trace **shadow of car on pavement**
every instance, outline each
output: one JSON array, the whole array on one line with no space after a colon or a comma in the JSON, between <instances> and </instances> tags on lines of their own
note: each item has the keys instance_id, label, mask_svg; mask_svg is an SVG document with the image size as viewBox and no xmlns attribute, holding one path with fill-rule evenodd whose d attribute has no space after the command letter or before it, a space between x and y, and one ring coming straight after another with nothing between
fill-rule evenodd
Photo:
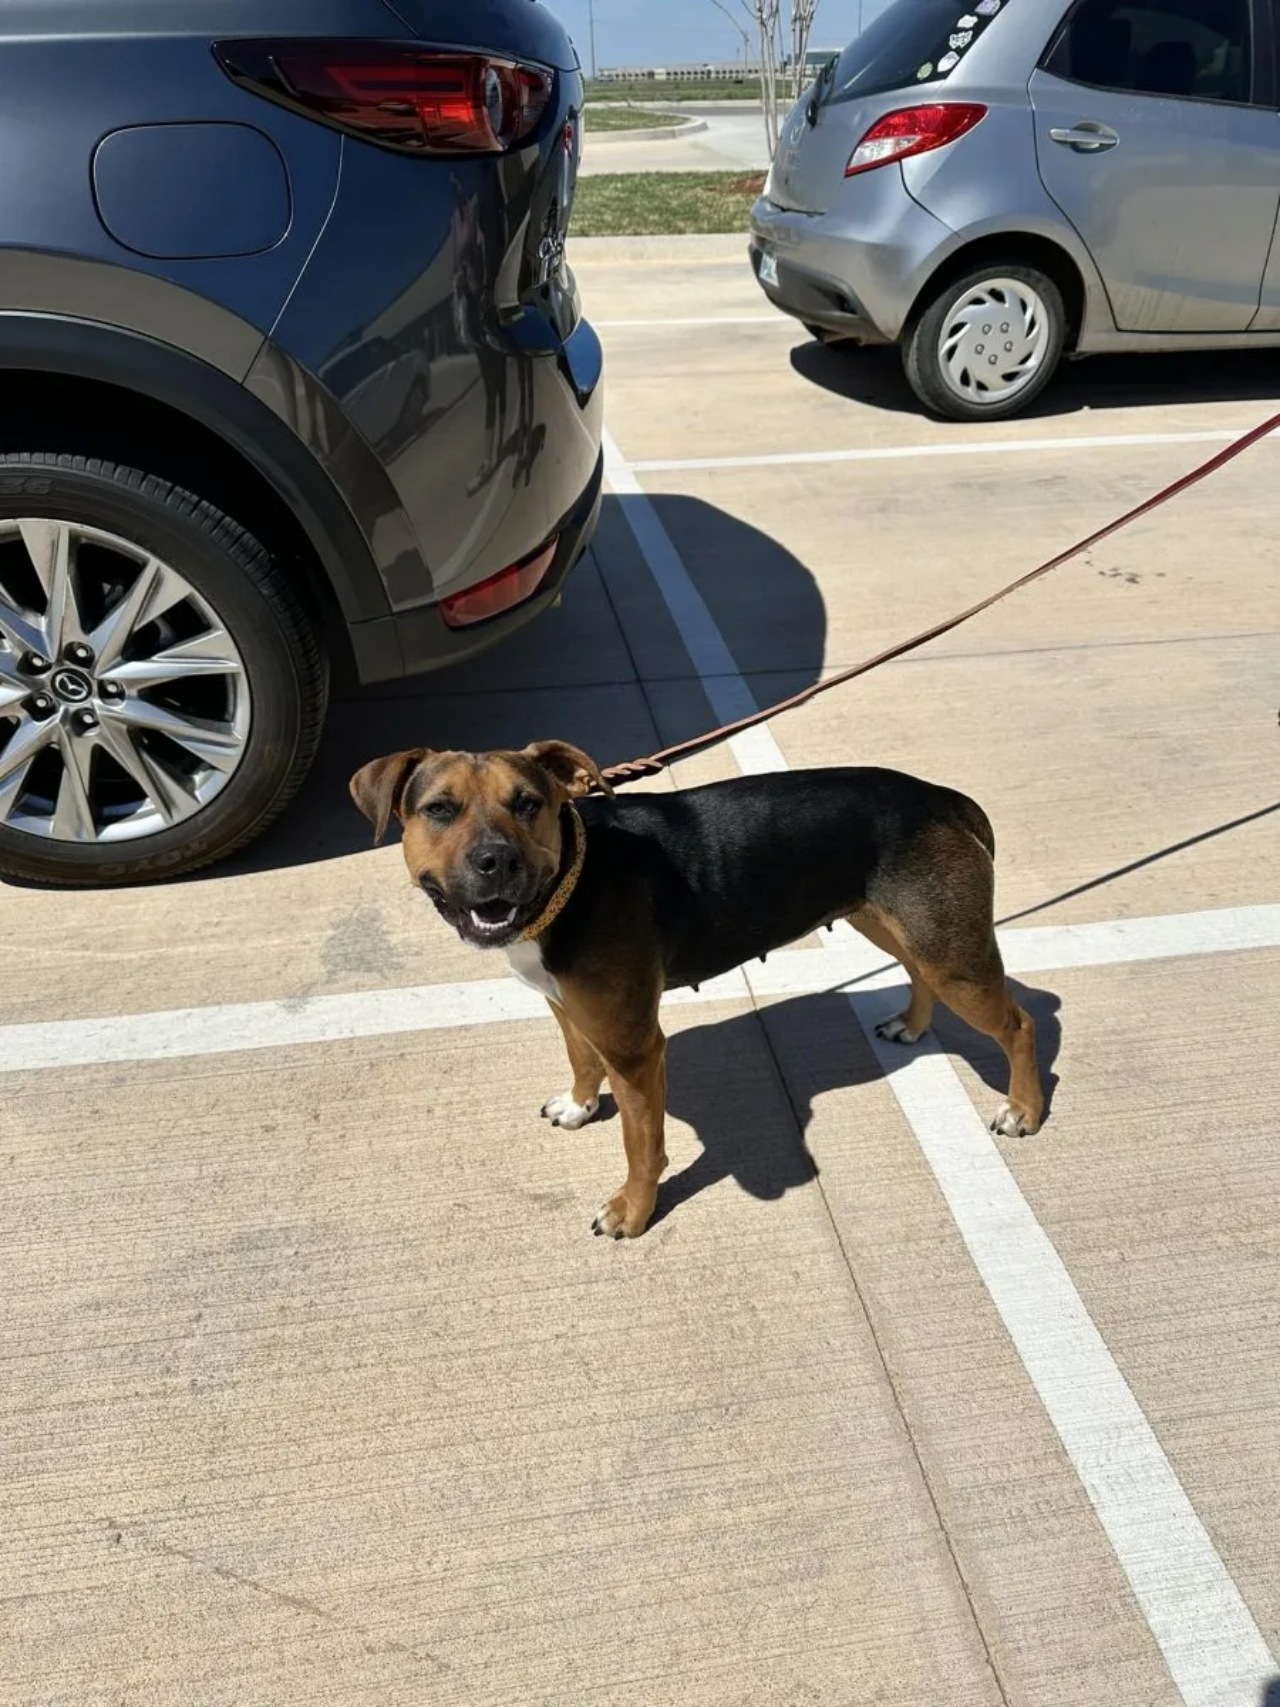
<instances>
[{"instance_id":1,"label":"shadow of car on pavement","mask_svg":"<svg viewBox=\"0 0 1280 1707\"><path fill-rule=\"evenodd\" d=\"M1260 420L1280 390L1280 350L1230 351L1101 356L1065 363L1044 393L1016 418L1021 421L1076 415L1087 411L1187 403L1228 402L1264 405L1257 413ZM924 422L931 419L906 382L898 349L891 346L860 347L809 339L793 347L789 360L795 373L819 389L882 411L912 415ZM1254 422L1248 417L1240 423L1242 430Z\"/></svg>"},{"instance_id":2,"label":"shadow of car on pavement","mask_svg":"<svg viewBox=\"0 0 1280 1707\"><path fill-rule=\"evenodd\" d=\"M627 528L620 499L606 497L596 546L567 582L561 608L545 613L492 652L433 675L350 692L331 706L318 757L298 798L270 830L238 858L187 880L283 868L345 856L370 847L369 826L352 805L346 788L351 773L373 757L415 746L484 750L557 737L580 745L604 766L683 740L718 724L672 620ZM817 679L823 662L827 625L825 604L810 569L770 536L699 498L655 495L650 499L744 673L762 672L761 700L793 693Z\"/></svg>"}]
</instances>

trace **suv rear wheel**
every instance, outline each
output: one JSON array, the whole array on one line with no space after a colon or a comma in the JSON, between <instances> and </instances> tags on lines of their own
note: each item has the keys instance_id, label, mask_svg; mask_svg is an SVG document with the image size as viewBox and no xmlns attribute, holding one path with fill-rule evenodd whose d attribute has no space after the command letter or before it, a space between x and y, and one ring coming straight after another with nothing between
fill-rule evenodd
<instances>
[{"instance_id":1,"label":"suv rear wheel","mask_svg":"<svg viewBox=\"0 0 1280 1707\"><path fill-rule=\"evenodd\" d=\"M327 697L327 665L317 629L283 569L262 542L202 498L141 470L70 454L0 455L0 873L18 878L82 886L170 877L227 856L264 830L302 783L318 742Z\"/></svg>"},{"instance_id":2,"label":"suv rear wheel","mask_svg":"<svg viewBox=\"0 0 1280 1707\"><path fill-rule=\"evenodd\" d=\"M919 399L935 413L956 420L1003 419L1023 411L1047 386L1061 358L1066 336L1066 315L1061 291L1051 278L1033 267L1013 262L1003 265L991 263L937 289L914 319L903 341L905 376Z\"/></svg>"}]
</instances>

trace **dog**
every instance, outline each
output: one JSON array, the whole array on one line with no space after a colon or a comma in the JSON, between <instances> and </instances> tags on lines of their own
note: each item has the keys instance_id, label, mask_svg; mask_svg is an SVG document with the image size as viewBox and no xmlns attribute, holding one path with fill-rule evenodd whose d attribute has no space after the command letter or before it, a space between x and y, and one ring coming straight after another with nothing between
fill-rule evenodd
<instances>
[{"instance_id":1,"label":"dog","mask_svg":"<svg viewBox=\"0 0 1280 1707\"><path fill-rule=\"evenodd\" d=\"M1036 1133L1045 1111L1032 1020L1010 994L993 926L994 836L985 812L964 794L883 768L830 768L751 776L678 792L615 795L590 756L568 743L546 740L518 750L475 753L418 748L373 760L351 778L351 795L382 840L393 814L403 823L403 853L410 875L464 942L505 952L515 975L545 996L564 1036L573 1085L544 1103L541 1113L562 1128L579 1129L595 1115L606 1076L620 1112L628 1177L594 1217L593 1231L618 1238L640 1236L650 1222L664 1168L665 1046L658 1009L664 990L697 985L843 918L905 969L911 982L908 1007L880 1026L881 1036L904 1045L916 1042L930 1026L935 998L1000 1044L1009 1062L1010 1090L991 1127L1006 1136Z\"/></svg>"}]
</instances>

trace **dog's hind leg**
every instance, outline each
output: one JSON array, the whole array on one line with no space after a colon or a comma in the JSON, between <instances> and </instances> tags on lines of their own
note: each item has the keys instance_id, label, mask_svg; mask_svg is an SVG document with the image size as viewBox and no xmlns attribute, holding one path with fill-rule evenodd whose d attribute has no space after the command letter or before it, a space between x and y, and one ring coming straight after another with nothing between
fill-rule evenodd
<instances>
[{"instance_id":1,"label":"dog's hind leg","mask_svg":"<svg viewBox=\"0 0 1280 1707\"><path fill-rule=\"evenodd\" d=\"M928 972L942 1001L964 1020L999 1043L1010 1064L1009 1096L991 1123L991 1130L1012 1137L1038 1132L1044 1113L1044 1097L1036 1057L1034 1020L1012 999L994 938L991 944L991 958L986 968L970 974L946 972L934 967Z\"/></svg>"},{"instance_id":2,"label":"dog's hind leg","mask_svg":"<svg viewBox=\"0 0 1280 1707\"><path fill-rule=\"evenodd\" d=\"M885 1019L876 1028L879 1035L887 1040L905 1044L914 1044L930 1027L934 1004L934 992L925 981L918 966L891 926L869 908L864 906L848 916L848 922L879 949L891 958L901 963L910 980L910 999L907 1009L902 1013Z\"/></svg>"},{"instance_id":3,"label":"dog's hind leg","mask_svg":"<svg viewBox=\"0 0 1280 1707\"><path fill-rule=\"evenodd\" d=\"M563 1035L573 1076L572 1090L552 1096L541 1108L542 1116L551 1120L553 1125L572 1130L580 1128L593 1118L599 1109L599 1094L605 1074L605 1065L597 1051L556 1003L548 1002Z\"/></svg>"},{"instance_id":4,"label":"dog's hind leg","mask_svg":"<svg viewBox=\"0 0 1280 1707\"><path fill-rule=\"evenodd\" d=\"M851 921L868 936L866 912L902 947L899 956L911 975L914 1007L917 988L924 987L973 1027L996 1040L1009 1060L1009 1094L992 1123L993 1130L1010 1136L1037 1132L1044 1113L1044 1096L1036 1060L1034 1023L1010 993L994 929L994 871L990 849L967 824L939 823L919 839L893 872L879 873L866 908ZM886 941L870 937L888 952L895 952Z\"/></svg>"}]
</instances>

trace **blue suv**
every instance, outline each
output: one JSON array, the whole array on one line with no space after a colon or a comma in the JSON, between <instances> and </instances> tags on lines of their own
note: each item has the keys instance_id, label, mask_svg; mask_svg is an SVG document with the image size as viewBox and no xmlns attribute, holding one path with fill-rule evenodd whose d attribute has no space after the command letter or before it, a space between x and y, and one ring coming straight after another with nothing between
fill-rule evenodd
<instances>
[{"instance_id":1,"label":"blue suv","mask_svg":"<svg viewBox=\"0 0 1280 1707\"><path fill-rule=\"evenodd\" d=\"M533 0L15 0L0 12L0 712L0 874L77 885L163 878L224 857L256 836L284 806L305 775L319 739L331 673L368 684L438 667L488 647L552 602L593 532L601 485L601 354L564 257L579 158L583 86L578 57L560 25Z\"/></svg>"}]
</instances>

